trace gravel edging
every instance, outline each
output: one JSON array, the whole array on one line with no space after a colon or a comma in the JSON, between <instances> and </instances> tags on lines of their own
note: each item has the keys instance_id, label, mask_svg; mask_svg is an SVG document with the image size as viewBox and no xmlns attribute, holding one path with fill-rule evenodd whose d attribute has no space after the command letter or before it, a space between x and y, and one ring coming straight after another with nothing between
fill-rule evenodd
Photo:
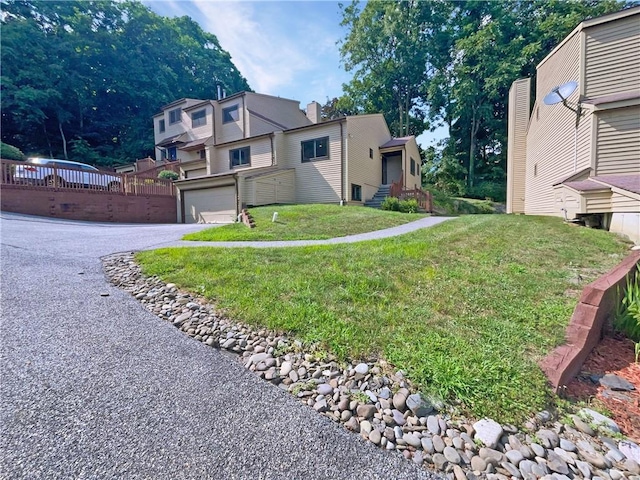
<instances>
[{"instance_id":1,"label":"gravel edging","mask_svg":"<svg viewBox=\"0 0 640 480\"><path fill-rule=\"evenodd\" d=\"M456 480L483 478L490 480L553 478L557 479L588 478L607 480L640 480L640 445L619 438L617 425L609 419L585 408L567 422L554 421L548 412L540 412L526 424L528 433L486 418L474 423L451 418L440 403L421 396L400 371L394 371L383 361L341 364L324 352L304 351L302 343L275 332L254 329L220 316L213 305L155 277L144 277L131 252L103 257L104 271L110 282L128 292L149 310L193 338L207 345L236 354L245 367L267 381L289 392L315 410L384 449L400 451L407 459Z\"/></svg>"}]
</instances>

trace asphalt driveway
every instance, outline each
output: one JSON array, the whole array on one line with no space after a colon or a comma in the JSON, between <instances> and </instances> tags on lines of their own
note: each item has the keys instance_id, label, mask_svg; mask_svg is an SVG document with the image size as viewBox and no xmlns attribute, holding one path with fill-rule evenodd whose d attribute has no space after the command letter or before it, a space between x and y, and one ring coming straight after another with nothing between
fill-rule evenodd
<instances>
[{"instance_id":1,"label":"asphalt driveway","mask_svg":"<svg viewBox=\"0 0 640 480\"><path fill-rule=\"evenodd\" d=\"M0 478L102 478L375 479L427 479L431 475L394 453L382 451L307 407L282 390L258 379L233 359L186 336L148 312L131 297L106 282L99 258L108 254L177 244L182 235L205 227L196 225L128 225L84 223L8 214L0 213L1 258L0 391Z\"/></svg>"}]
</instances>

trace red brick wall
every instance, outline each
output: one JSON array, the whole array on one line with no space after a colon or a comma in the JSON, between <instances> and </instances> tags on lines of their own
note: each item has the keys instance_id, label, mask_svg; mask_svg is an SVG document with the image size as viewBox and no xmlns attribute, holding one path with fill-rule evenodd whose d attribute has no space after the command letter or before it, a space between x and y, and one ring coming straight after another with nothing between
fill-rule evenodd
<instances>
[{"instance_id":1,"label":"red brick wall","mask_svg":"<svg viewBox=\"0 0 640 480\"><path fill-rule=\"evenodd\" d=\"M599 343L604 327L613 317L616 305L618 288L622 293L626 285L627 275L632 274L639 268L640 256L640 251L634 251L613 269L584 288L579 302L575 309L566 332L566 343L556 348L540 362L540 366L556 392L569 383L579 372L584 362L594 347Z\"/></svg>"},{"instance_id":2,"label":"red brick wall","mask_svg":"<svg viewBox=\"0 0 640 480\"><path fill-rule=\"evenodd\" d=\"M1 211L68 219L103 222L144 223L177 223L177 209L175 197L163 196L139 196L115 194L108 192L85 190L87 191L71 191L37 188L26 188L22 186L4 184L2 188L1 197Z\"/></svg>"}]
</instances>

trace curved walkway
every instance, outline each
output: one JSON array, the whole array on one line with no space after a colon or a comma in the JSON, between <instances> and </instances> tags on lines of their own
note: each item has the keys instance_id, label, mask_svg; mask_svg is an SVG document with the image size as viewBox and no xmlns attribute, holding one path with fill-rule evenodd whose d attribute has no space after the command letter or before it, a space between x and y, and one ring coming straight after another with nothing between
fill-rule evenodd
<instances>
[{"instance_id":1,"label":"curved walkway","mask_svg":"<svg viewBox=\"0 0 640 480\"><path fill-rule=\"evenodd\" d=\"M181 244L181 235L208 227L196 225L123 225L65 221L1 213L1 252L0 393L0 478L124 478L193 479L197 478L276 479L433 479L432 474L394 453L385 452L306 407L288 393L259 379L235 360L184 335L142 307L134 298L106 281L100 257L114 253ZM397 234L427 225L414 223L395 230Z\"/></svg>"},{"instance_id":2,"label":"curved walkway","mask_svg":"<svg viewBox=\"0 0 640 480\"><path fill-rule=\"evenodd\" d=\"M251 247L258 248L281 247L290 247L320 245L327 245L349 243L353 243L370 240L387 238L401 235L421 229L433 226L456 217L427 217L395 227L359 234L320 240L271 241L230 241L222 242L190 241L184 241L174 242L173 245L178 246L200 246L223 247Z\"/></svg>"}]
</instances>

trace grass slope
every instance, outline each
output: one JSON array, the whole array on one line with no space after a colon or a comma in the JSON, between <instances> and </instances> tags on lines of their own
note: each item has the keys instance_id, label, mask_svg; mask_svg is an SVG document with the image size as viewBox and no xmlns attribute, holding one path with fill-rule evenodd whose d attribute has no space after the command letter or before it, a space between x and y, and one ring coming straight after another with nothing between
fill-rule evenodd
<instances>
[{"instance_id":1,"label":"grass slope","mask_svg":"<svg viewBox=\"0 0 640 480\"><path fill-rule=\"evenodd\" d=\"M570 279L580 272L587 282L618 263L628 247L608 232L566 225L558 218L489 215L460 217L434 227L395 238L347 245L270 249L171 248L137 254L146 274L156 275L212 299L233 318L243 322L291 332L308 342L319 342L343 358L359 358L380 355L405 372L425 392L458 403L462 412L478 417L489 416L504 422L517 422L548 404L549 392L536 361L564 339L564 331L578 298Z\"/></svg>"},{"instance_id":2,"label":"grass slope","mask_svg":"<svg viewBox=\"0 0 640 480\"><path fill-rule=\"evenodd\" d=\"M401 225L426 216L421 214L407 214L378 210L366 207L351 206L343 207L335 205L311 204L309 205L278 205L263 207L256 207L249 210L255 221L257 227L251 230L242 224L232 224L212 228L183 236L185 240L202 241L294 240L325 239L368 232ZM273 212L278 212L278 222L272 222Z\"/></svg>"}]
</instances>

